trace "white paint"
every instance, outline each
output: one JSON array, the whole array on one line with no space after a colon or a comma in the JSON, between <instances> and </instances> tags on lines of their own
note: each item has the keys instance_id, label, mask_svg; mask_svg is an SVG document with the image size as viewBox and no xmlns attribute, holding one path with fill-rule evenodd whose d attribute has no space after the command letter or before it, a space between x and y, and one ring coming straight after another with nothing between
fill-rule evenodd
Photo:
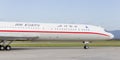
<instances>
[{"instance_id":1,"label":"white paint","mask_svg":"<svg viewBox=\"0 0 120 60\"><path fill-rule=\"evenodd\" d=\"M16 39L17 41L17 38L21 40L31 39L33 38L35 40L105 40L112 39L113 37L113 35L112 34L105 31L104 32L104 28L98 26L83 24L54 24L50 23L52 24L48 23L50 24L46 23L32 23L16 22L0 22L0 39L4 38L2 39L8 38L12 40L13 38L13 40ZM94 32L94 33L98 33L96 34L90 34ZM88 32L87 33L87 34L84 33ZM22 31L24 32L21 32ZM106 35L108 36L105 36Z\"/></svg>"}]
</instances>

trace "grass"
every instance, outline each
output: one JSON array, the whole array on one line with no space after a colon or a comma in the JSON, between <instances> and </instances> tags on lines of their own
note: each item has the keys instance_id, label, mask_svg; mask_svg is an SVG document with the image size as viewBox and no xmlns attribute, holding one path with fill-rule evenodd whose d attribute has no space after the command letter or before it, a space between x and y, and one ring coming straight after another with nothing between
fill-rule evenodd
<instances>
[{"instance_id":1,"label":"grass","mask_svg":"<svg viewBox=\"0 0 120 60\"><path fill-rule=\"evenodd\" d=\"M11 44L11 46L16 47L82 47L84 44L82 42L78 41L35 41L37 42L31 41L15 41L15 42ZM110 41L91 41L93 42L89 44L90 46L95 47L105 47L103 46L110 47L120 47L120 40L112 40Z\"/></svg>"}]
</instances>

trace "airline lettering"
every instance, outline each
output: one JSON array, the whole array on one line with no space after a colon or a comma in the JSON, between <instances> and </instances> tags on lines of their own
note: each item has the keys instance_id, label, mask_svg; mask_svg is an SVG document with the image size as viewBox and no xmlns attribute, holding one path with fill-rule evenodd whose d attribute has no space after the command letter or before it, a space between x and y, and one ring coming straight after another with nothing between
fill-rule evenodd
<instances>
[{"instance_id":1,"label":"airline lettering","mask_svg":"<svg viewBox=\"0 0 120 60\"><path fill-rule=\"evenodd\" d=\"M32 27L30 26L34 27L32 26L38 27L41 25L39 24L15 24L15 26L29 26Z\"/></svg>"}]
</instances>

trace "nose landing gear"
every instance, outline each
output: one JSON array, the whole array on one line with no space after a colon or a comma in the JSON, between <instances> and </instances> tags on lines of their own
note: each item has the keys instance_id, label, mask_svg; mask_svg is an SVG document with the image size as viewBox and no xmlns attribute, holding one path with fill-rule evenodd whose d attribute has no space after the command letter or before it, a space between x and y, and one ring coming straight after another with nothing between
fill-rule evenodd
<instances>
[{"instance_id":1,"label":"nose landing gear","mask_svg":"<svg viewBox=\"0 0 120 60\"><path fill-rule=\"evenodd\" d=\"M91 42L87 41L83 41L84 47L82 48L87 49L89 48L89 45L87 45Z\"/></svg>"}]
</instances>

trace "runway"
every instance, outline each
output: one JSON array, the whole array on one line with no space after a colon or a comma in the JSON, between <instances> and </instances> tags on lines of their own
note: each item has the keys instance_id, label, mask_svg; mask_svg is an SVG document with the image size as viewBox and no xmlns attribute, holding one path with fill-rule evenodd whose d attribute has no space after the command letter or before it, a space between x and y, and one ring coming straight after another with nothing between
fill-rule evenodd
<instances>
[{"instance_id":1,"label":"runway","mask_svg":"<svg viewBox=\"0 0 120 60\"><path fill-rule=\"evenodd\" d=\"M86 50L82 48L78 47L12 47L14 48L10 51L0 51L0 60L120 60L120 47L93 47L89 49L86 49Z\"/></svg>"}]
</instances>

